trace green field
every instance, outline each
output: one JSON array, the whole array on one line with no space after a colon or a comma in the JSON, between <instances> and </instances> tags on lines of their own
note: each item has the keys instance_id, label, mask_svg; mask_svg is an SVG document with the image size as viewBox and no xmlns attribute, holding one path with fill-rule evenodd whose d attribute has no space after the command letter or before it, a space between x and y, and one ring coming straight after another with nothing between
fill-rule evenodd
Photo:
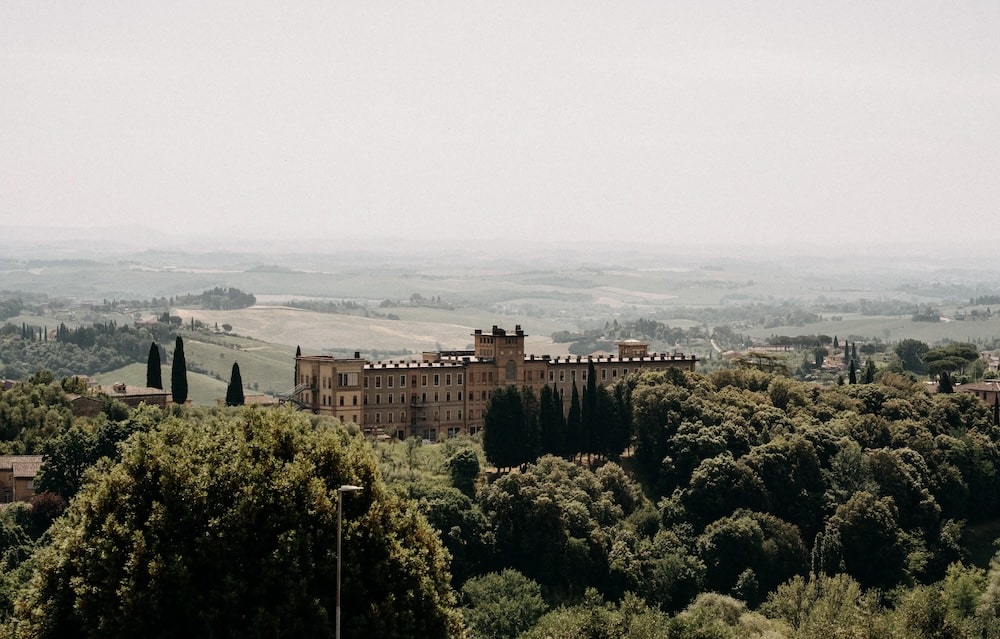
<instances>
[{"instance_id":1,"label":"green field","mask_svg":"<svg viewBox=\"0 0 1000 639\"><path fill-rule=\"evenodd\" d=\"M225 398L227 383L200 374L188 372L189 398L194 406L215 406L217 398ZM142 363L137 363L115 370L93 376L102 386L107 387L117 382L123 382L129 385L146 386L146 365ZM166 390L170 391L170 366L162 366L162 378Z\"/></svg>"}]
</instances>

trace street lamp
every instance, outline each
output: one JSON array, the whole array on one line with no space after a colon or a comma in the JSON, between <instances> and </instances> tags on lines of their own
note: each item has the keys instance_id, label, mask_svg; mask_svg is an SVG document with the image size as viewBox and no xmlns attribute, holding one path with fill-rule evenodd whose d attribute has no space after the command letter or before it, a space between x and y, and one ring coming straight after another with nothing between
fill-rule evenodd
<instances>
[{"instance_id":1,"label":"street lamp","mask_svg":"<svg viewBox=\"0 0 1000 639\"><path fill-rule=\"evenodd\" d=\"M336 587L336 600L335 633L336 639L340 639L341 597L341 557L342 535L342 506L344 494L350 492L361 491L362 487L351 485L341 485L338 489L337 541L337 564Z\"/></svg>"}]
</instances>

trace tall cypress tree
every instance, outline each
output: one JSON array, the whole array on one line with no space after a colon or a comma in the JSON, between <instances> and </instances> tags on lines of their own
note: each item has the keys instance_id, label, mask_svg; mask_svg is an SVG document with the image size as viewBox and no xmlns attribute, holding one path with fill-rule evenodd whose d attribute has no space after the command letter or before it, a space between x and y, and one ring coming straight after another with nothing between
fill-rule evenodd
<instances>
[{"instance_id":1,"label":"tall cypress tree","mask_svg":"<svg viewBox=\"0 0 1000 639\"><path fill-rule=\"evenodd\" d=\"M160 352L157 344L152 341L149 351L147 362L146 387L161 389L163 388L161 368Z\"/></svg>"},{"instance_id":2,"label":"tall cypress tree","mask_svg":"<svg viewBox=\"0 0 1000 639\"><path fill-rule=\"evenodd\" d=\"M226 406L241 406L245 404L245 398L241 376L238 363L234 362L231 373L231 378L227 388L226 401Z\"/></svg>"},{"instance_id":3,"label":"tall cypress tree","mask_svg":"<svg viewBox=\"0 0 1000 639\"><path fill-rule=\"evenodd\" d=\"M566 423L566 441L567 445L566 452L569 457L573 457L582 452L581 438L582 420L581 407L579 394L575 379L572 384L571 400Z\"/></svg>"},{"instance_id":4,"label":"tall cypress tree","mask_svg":"<svg viewBox=\"0 0 1000 639\"><path fill-rule=\"evenodd\" d=\"M293 390L299 383L297 376L298 368L296 360L296 364L293 368L293 382L292 386ZM301 356L301 347L297 345L295 355L297 361Z\"/></svg>"},{"instance_id":5,"label":"tall cypress tree","mask_svg":"<svg viewBox=\"0 0 1000 639\"><path fill-rule=\"evenodd\" d=\"M583 398L581 422L581 433L580 444L582 453L587 453L588 457L592 454L600 452L599 437L599 430L603 425L599 423L598 408L598 396L594 363L591 360L588 364L588 376Z\"/></svg>"},{"instance_id":6,"label":"tall cypress tree","mask_svg":"<svg viewBox=\"0 0 1000 639\"><path fill-rule=\"evenodd\" d=\"M171 374L171 390L173 403L182 405L187 401L188 391L186 363L182 337L176 336L175 349L173 356Z\"/></svg>"}]
</instances>

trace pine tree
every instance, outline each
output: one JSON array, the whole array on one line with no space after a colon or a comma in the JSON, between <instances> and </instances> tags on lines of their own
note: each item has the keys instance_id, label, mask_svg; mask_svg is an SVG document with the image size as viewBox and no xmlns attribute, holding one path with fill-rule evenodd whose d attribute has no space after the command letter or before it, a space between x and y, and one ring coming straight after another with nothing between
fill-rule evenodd
<instances>
[{"instance_id":1,"label":"pine tree","mask_svg":"<svg viewBox=\"0 0 1000 639\"><path fill-rule=\"evenodd\" d=\"M152 341L149 351L147 362L146 387L161 389L163 388L162 378L160 353L158 345Z\"/></svg>"},{"instance_id":2,"label":"pine tree","mask_svg":"<svg viewBox=\"0 0 1000 639\"><path fill-rule=\"evenodd\" d=\"M245 398L241 376L238 363L234 362L231 373L231 378L227 388L226 401L226 406L241 406L245 404Z\"/></svg>"},{"instance_id":3,"label":"pine tree","mask_svg":"<svg viewBox=\"0 0 1000 639\"><path fill-rule=\"evenodd\" d=\"M187 373L183 342L182 337L176 336L175 349L173 356L171 374L171 390L173 402L178 405L182 405L186 403L188 395Z\"/></svg>"}]
</instances>

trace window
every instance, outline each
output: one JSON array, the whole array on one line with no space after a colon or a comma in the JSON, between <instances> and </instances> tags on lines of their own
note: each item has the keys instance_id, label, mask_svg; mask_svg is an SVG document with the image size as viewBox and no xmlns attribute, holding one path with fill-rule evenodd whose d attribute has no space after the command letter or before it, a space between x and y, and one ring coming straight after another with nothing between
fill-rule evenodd
<instances>
[{"instance_id":1,"label":"window","mask_svg":"<svg viewBox=\"0 0 1000 639\"><path fill-rule=\"evenodd\" d=\"M433 384L434 386L438 386L440 381L440 375L438 374L434 374L433 377Z\"/></svg>"},{"instance_id":2,"label":"window","mask_svg":"<svg viewBox=\"0 0 1000 639\"><path fill-rule=\"evenodd\" d=\"M434 402L438 402L439 400L439 396L438 392L435 391L434 394Z\"/></svg>"},{"instance_id":3,"label":"window","mask_svg":"<svg viewBox=\"0 0 1000 639\"><path fill-rule=\"evenodd\" d=\"M394 384L394 379L391 375L387 375L387 384L389 388L392 388Z\"/></svg>"},{"instance_id":4,"label":"window","mask_svg":"<svg viewBox=\"0 0 1000 639\"><path fill-rule=\"evenodd\" d=\"M448 410L446 412L446 421L450 421L451 419L451 412L452 411Z\"/></svg>"},{"instance_id":5,"label":"window","mask_svg":"<svg viewBox=\"0 0 1000 639\"><path fill-rule=\"evenodd\" d=\"M554 380L554 371L550 370L549 373L549 382L553 382Z\"/></svg>"},{"instance_id":6,"label":"window","mask_svg":"<svg viewBox=\"0 0 1000 639\"><path fill-rule=\"evenodd\" d=\"M601 380L606 382L607 378L607 369L602 368L601 371Z\"/></svg>"},{"instance_id":7,"label":"window","mask_svg":"<svg viewBox=\"0 0 1000 639\"><path fill-rule=\"evenodd\" d=\"M618 371L615 367L613 370L612 368L612 379L617 379L618 375Z\"/></svg>"},{"instance_id":8,"label":"window","mask_svg":"<svg viewBox=\"0 0 1000 639\"><path fill-rule=\"evenodd\" d=\"M358 386L358 372L350 372L348 373L338 373L337 384L340 386ZM365 385L367 388L367 377L365 380Z\"/></svg>"},{"instance_id":9,"label":"window","mask_svg":"<svg viewBox=\"0 0 1000 639\"><path fill-rule=\"evenodd\" d=\"M376 424L380 424L381 423L380 414L381 413L377 412L375 414L375 422Z\"/></svg>"},{"instance_id":10,"label":"window","mask_svg":"<svg viewBox=\"0 0 1000 639\"><path fill-rule=\"evenodd\" d=\"M343 395L339 396L339 404L340 406L344 406L345 404L345 399Z\"/></svg>"},{"instance_id":11,"label":"window","mask_svg":"<svg viewBox=\"0 0 1000 639\"><path fill-rule=\"evenodd\" d=\"M387 422L391 424L392 422L393 424L393 414L390 412L388 412L387 415Z\"/></svg>"},{"instance_id":12,"label":"window","mask_svg":"<svg viewBox=\"0 0 1000 639\"><path fill-rule=\"evenodd\" d=\"M375 376L375 388L380 388L382 379L380 375Z\"/></svg>"},{"instance_id":13,"label":"window","mask_svg":"<svg viewBox=\"0 0 1000 639\"><path fill-rule=\"evenodd\" d=\"M457 384L459 385L463 385L464 383L464 374L460 373L457 376Z\"/></svg>"},{"instance_id":14,"label":"window","mask_svg":"<svg viewBox=\"0 0 1000 639\"><path fill-rule=\"evenodd\" d=\"M450 392L446 392L445 396L445 400L446 402L450 402L451 400L451 394Z\"/></svg>"},{"instance_id":15,"label":"window","mask_svg":"<svg viewBox=\"0 0 1000 639\"><path fill-rule=\"evenodd\" d=\"M582 370L582 379L583 381L587 381L588 377L588 373L586 369Z\"/></svg>"},{"instance_id":16,"label":"window","mask_svg":"<svg viewBox=\"0 0 1000 639\"><path fill-rule=\"evenodd\" d=\"M393 394L391 393L388 394L387 402L388 404L392 404L393 402Z\"/></svg>"},{"instance_id":17,"label":"window","mask_svg":"<svg viewBox=\"0 0 1000 639\"><path fill-rule=\"evenodd\" d=\"M401 423L406 421L406 414L404 410L399 413L399 420Z\"/></svg>"},{"instance_id":18,"label":"window","mask_svg":"<svg viewBox=\"0 0 1000 639\"><path fill-rule=\"evenodd\" d=\"M577 377L577 371L575 370L571 370L571 379L572 381L576 381Z\"/></svg>"},{"instance_id":19,"label":"window","mask_svg":"<svg viewBox=\"0 0 1000 639\"><path fill-rule=\"evenodd\" d=\"M516 364L512 361L508 361L505 368L505 376L507 381L514 381L516 378Z\"/></svg>"},{"instance_id":20,"label":"window","mask_svg":"<svg viewBox=\"0 0 1000 639\"><path fill-rule=\"evenodd\" d=\"M376 394L375 397L375 402L376 404L380 404L381 402L381 396L380 394Z\"/></svg>"},{"instance_id":21,"label":"window","mask_svg":"<svg viewBox=\"0 0 1000 639\"><path fill-rule=\"evenodd\" d=\"M355 406L358 404L358 397L357 395L353 395L352 398L352 405L356 405Z\"/></svg>"},{"instance_id":22,"label":"window","mask_svg":"<svg viewBox=\"0 0 1000 639\"><path fill-rule=\"evenodd\" d=\"M447 429L447 433L449 438L454 437L458 435L460 431L460 428L456 427L451 427Z\"/></svg>"},{"instance_id":23,"label":"window","mask_svg":"<svg viewBox=\"0 0 1000 639\"><path fill-rule=\"evenodd\" d=\"M462 391L458 391L457 395L457 399L458 401L462 401L463 397L463 393Z\"/></svg>"},{"instance_id":24,"label":"window","mask_svg":"<svg viewBox=\"0 0 1000 639\"><path fill-rule=\"evenodd\" d=\"M421 376L421 385L424 387L428 386L427 385L427 375L425 374Z\"/></svg>"},{"instance_id":25,"label":"window","mask_svg":"<svg viewBox=\"0 0 1000 639\"><path fill-rule=\"evenodd\" d=\"M452 383L452 375L450 374L446 374L445 379L445 385L450 386Z\"/></svg>"},{"instance_id":26,"label":"window","mask_svg":"<svg viewBox=\"0 0 1000 639\"><path fill-rule=\"evenodd\" d=\"M457 412L457 419L460 420L462 419L462 411L460 408Z\"/></svg>"},{"instance_id":27,"label":"window","mask_svg":"<svg viewBox=\"0 0 1000 639\"><path fill-rule=\"evenodd\" d=\"M406 376L404 375L400 375L399 380L399 387L401 388L405 388L406 386Z\"/></svg>"},{"instance_id":28,"label":"window","mask_svg":"<svg viewBox=\"0 0 1000 639\"><path fill-rule=\"evenodd\" d=\"M560 370L559 373L559 380L560 382L564 382L565 380L565 372L564 370Z\"/></svg>"},{"instance_id":29,"label":"window","mask_svg":"<svg viewBox=\"0 0 1000 639\"><path fill-rule=\"evenodd\" d=\"M484 402L487 398L487 393L484 389L482 392L481 390L481 398Z\"/></svg>"},{"instance_id":30,"label":"window","mask_svg":"<svg viewBox=\"0 0 1000 639\"><path fill-rule=\"evenodd\" d=\"M539 375L538 377L539 381L544 381L545 376L544 371L545 370L539 370Z\"/></svg>"}]
</instances>

